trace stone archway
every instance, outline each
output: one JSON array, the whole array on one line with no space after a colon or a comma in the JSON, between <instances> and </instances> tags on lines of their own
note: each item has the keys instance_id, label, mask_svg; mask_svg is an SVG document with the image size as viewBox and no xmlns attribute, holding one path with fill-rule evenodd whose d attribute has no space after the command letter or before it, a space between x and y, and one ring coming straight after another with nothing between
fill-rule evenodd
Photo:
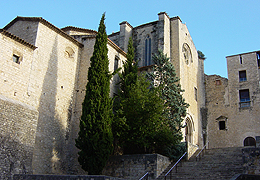
<instances>
[{"instance_id":1,"label":"stone archway","mask_svg":"<svg viewBox=\"0 0 260 180\"><path fill-rule=\"evenodd\" d=\"M187 117L185 121L186 122L185 133L185 141L188 142L192 144L193 142L193 126L191 121L189 117Z\"/></svg>"},{"instance_id":2,"label":"stone archway","mask_svg":"<svg viewBox=\"0 0 260 180\"><path fill-rule=\"evenodd\" d=\"M256 146L256 142L255 138L251 137L246 137L244 140L244 146Z\"/></svg>"}]
</instances>

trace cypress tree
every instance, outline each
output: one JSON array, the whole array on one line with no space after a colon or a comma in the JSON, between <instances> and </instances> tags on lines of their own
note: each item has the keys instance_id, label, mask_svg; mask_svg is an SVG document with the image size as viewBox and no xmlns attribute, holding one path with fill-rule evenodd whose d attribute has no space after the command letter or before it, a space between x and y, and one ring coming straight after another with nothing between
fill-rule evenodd
<instances>
[{"instance_id":1,"label":"cypress tree","mask_svg":"<svg viewBox=\"0 0 260 180\"><path fill-rule=\"evenodd\" d=\"M117 154L122 144L122 141L124 141L126 132L128 131L128 125L126 124L126 120L125 113L123 110L124 108L122 102L130 96L131 86L136 84L138 75L138 68L137 63L134 62L134 50L132 37L130 37L128 43L127 59L126 60L123 65L123 68L122 73L118 73L120 80L119 84L120 86L118 93L115 98L114 105L115 112L116 114L113 123L113 131L115 143L115 153Z\"/></svg>"},{"instance_id":2,"label":"cypress tree","mask_svg":"<svg viewBox=\"0 0 260 180\"><path fill-rule=\"evenodd\" d=\"M129 90L131 85L136 84L138 73L138 68L137 63L134 62L134 50L132 37L129 38L128 46L127 59L123 66L123 69L122 74L119 74L120 80L121 78L120 85L120 89L121 89L120 93L121 97L127 98L129 96L130 90Z\"/></svg>"},{"instance_id":3,"label":"cypress tree","mask_svg":"<svg viewBox=\"0 0 260 180\"><path fill-rule=\"evenodd\" d=\"M113 139L111 125L113 116L112 109L112 101L109 96L110 88L110 81L111 75L108 68L109 64L107 53L108 53L107 44L107 39L106 28L104 22L105 18L105 14L103 14L99 24L98 33L96 37L96 41L94 47L94 51L92 56L90 60L91 61L91 65L88 72L88 82L86 88L86 93L84 101L82 105L82 114L80 122L80 130L78 134L78 138L76 140L76 146L79 150L78 156L79 154L78 160L83 170L87 171L89 175L90 174L101 174L103 168L105 164L112 152L113 145Z\"/></svg>"}]
</instances>

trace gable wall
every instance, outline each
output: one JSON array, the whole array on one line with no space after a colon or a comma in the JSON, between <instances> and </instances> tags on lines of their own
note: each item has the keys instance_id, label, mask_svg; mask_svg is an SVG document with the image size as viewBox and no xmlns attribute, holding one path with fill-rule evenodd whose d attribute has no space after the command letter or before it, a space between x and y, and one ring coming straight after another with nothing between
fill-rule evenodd
<instances>
[{"instance_id":1,"label":"gable wall","mask_svg":"<svg viewBox=\"0 0 260 180\"><path fill-rule=\"evenodd\" d=\"M37 34L39 22L35 21L17 21L11 26L7 29L6 30L17 36L34 45L35 45L36 41Z\"/></svg>"}]
</instances>

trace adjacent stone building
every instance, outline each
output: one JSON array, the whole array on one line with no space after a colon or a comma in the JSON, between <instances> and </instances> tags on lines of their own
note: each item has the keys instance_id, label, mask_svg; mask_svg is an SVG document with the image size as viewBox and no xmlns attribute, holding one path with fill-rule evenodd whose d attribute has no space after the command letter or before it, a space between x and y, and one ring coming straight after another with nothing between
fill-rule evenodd
<instances>
[{"instance_id":1,"label":"adjacent stone building","mask_svg":"<svg viewBox=\"0 0 260 180\"><path fill-rule=\"evenodd\" d=\"M61 30L42 18L32 17L17 17L0 31L0 70L1 74L0 79L0 85L1 89L0 96L0 156L1 160L0 171L0 178L5 179L16 173L53 174L73 174L80 173L80 168L77 162L77 151L75 145L75 138L77 135L81 110L81 105L85 96L85 89L87 82L87 73L93 51L93 47L95 42L96 31L84 29L68 27ZM109 68L111 72L116 68L122 66L122 61L126 60L126 53L119 48L116 44L109 40L107 45L110 64ZM112 78L111 85L111 95L115 91L114 86L114 81Z\"/></svg>"},{"instance_id":2,"label":"adjacent stone building","mask_svg":"<svg viewBox=\"0 0 260 180\"><path fill-rule=\"evenodd\" d=\"M260 62L260 52L256 51L257 52L250 52L231 56L227 56L228 79L216 75L206 76L206 106L208 111L207 122L207 135L210 148L229 147L254 146L256 145L256 141L255 137L260 135L260 122L258 116L260 112L260 76L259 72Z\"/></svg>"}]
</instances>

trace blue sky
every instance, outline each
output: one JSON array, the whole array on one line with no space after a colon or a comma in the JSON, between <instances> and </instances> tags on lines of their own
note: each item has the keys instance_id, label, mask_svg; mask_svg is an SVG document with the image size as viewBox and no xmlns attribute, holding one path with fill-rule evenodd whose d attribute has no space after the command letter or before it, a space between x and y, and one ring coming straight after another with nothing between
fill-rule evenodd
<instances>
[{"instance_id":1,"label":"blue sky","mask_svg":"<svg viewBox=\"0 0 260 180\"><path fill-rule=\"evenodd\" d=\"M119 31L119 23L123 21L128 21L132 26L136 26L153 21L158 20L158 12L167 12L170 17L179 16L184 24L186 23L197 50L201 50L207 58L205 62L205 74L216 74L227 77L226 56L247 52L260 50L260 0L159 0L109 0L39 0L0 0L0 5L1 9L0 14L0 28L2 28L13 19L18 16L42 17L54 25L60 28L67 26L73 26L97 30L102 13L106 11L106 25L108 34Z\"/></svg>"}]
</instances>

